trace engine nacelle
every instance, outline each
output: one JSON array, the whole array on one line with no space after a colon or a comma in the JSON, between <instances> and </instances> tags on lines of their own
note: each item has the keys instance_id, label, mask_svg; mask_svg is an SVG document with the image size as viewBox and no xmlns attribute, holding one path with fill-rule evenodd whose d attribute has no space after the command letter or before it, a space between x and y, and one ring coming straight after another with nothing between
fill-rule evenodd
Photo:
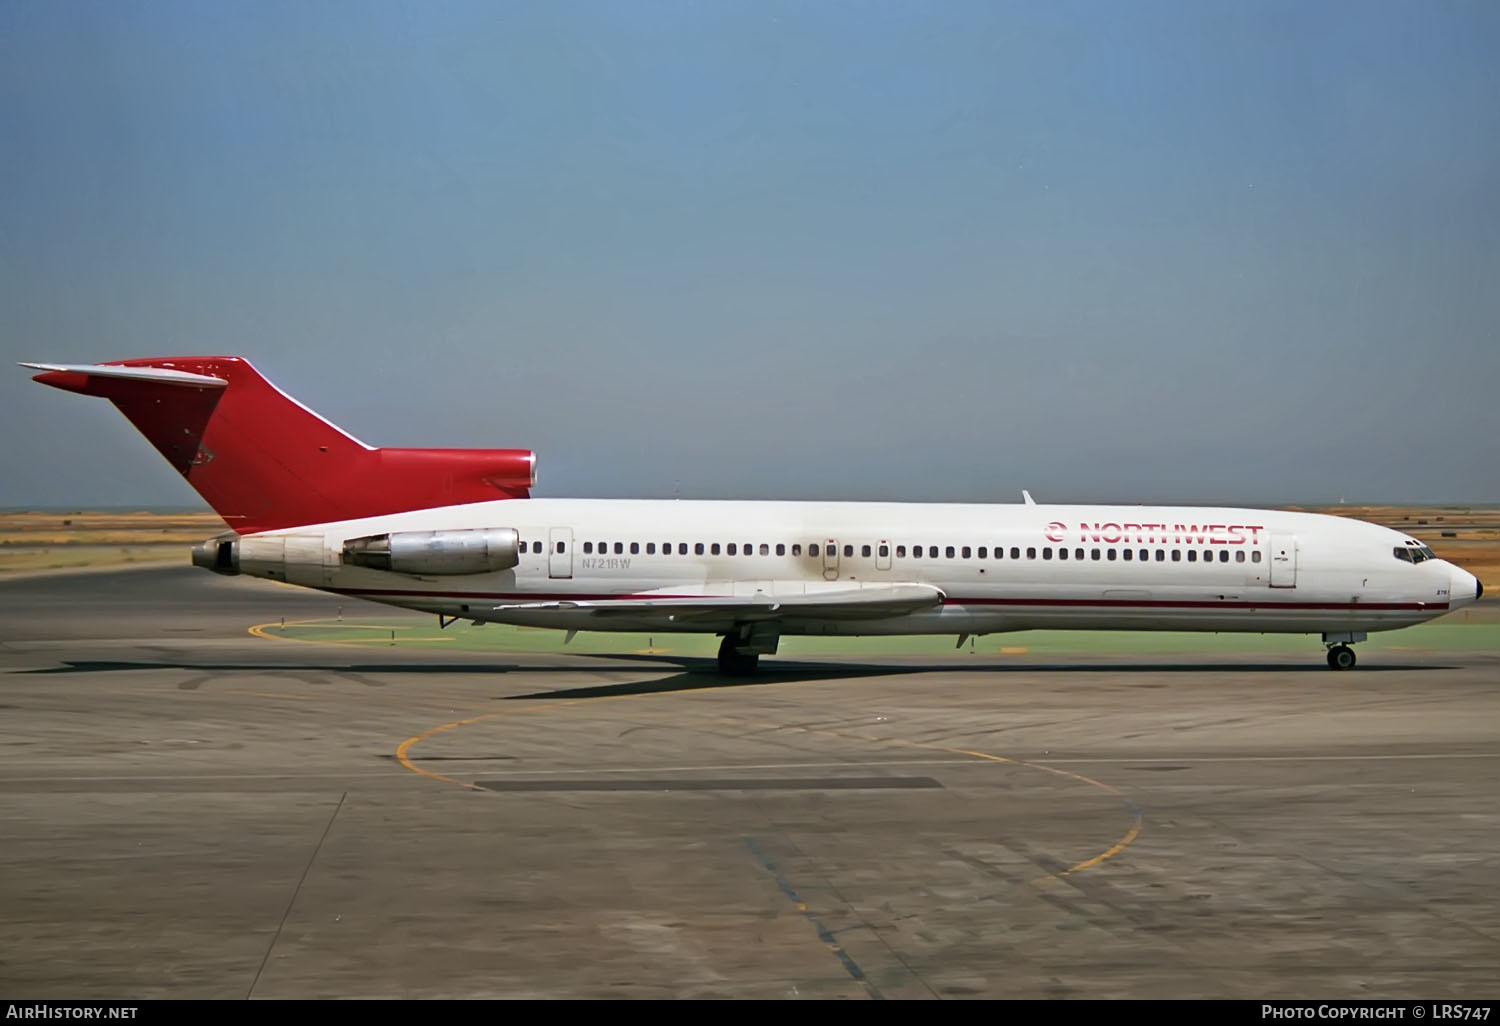
<instances>
[{"instance_id":1,"label":"engine nacelle","mask_svg":"<svg viewBox=\"0 0 1500 1026\"><path fill-rule=\"evenodd\" d=\"M239 535L233 531L198 544L192 551L192 561L195 566L228 576L238 575L240 571Z\"/></svg>"},{"instance_id":2,"label":"engine nacelle","mask_svg":"<svg viewBox=\"0 0 1500 1026\"><path fill-rule=\"evenodd\" d=\"M499 571L515 567L519 561L519 538L517 530L508 528L391 533L352 539L344 543L341 556L346 564L372 569L419 575L465 575Z\"/></svg>"},{"instance_id":3,"label":"engine nacelle","mask_svg":"<svg viewBox=\"0 0 1500 1026\"><path fill-rule=\"evenodd\" d=\"M335 554L327 549L323 535L269 534L240 535L230 532L201 543L193 548L192 559L194 565L225 575L245 574L314 587L324 586L337 564Z\"/></svg>"}]
</instances>

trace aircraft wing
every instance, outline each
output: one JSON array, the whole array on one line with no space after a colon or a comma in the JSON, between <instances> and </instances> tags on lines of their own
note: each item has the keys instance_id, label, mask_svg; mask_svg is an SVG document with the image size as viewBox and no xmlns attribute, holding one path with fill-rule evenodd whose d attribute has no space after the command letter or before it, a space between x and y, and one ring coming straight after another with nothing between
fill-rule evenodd
<instances>
[{"instance_id":1,"label":"aircraft wing","mask_svg":"<svg viewBox=\"0 0 1500 1026\"><path fill-rule=\"evenodd\" d=\"M561 600L509 604L493 607L495 611L583 611L599 617L660 615L675 622L697 619L732 619L739 622L793 618L808 619L874 619L903 615L940 604L946 596L939 588L923 584L881 584L826 588L797 585L795 591L786 587L747 594L685 594L678 590L649 591L613 599Z\"/></svg>"}]
</instances>

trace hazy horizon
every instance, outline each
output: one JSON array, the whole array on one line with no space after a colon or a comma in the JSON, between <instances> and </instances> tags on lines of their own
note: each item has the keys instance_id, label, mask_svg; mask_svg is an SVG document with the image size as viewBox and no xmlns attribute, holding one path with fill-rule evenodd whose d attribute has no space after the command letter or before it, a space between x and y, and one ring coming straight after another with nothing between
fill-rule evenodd
<instances>
[{"instance_id":1,"label":"hazy horizon","mask_svg":"<svg viewBox=\"0 0 1500 1026\"><path fill-rule=\"evenodd\" d=\"M1247 505L1500 504L1500 61L1500 5L1402 2L866 3L447 4L14 0L0 17L0 359L68 362L211 353L244 355L287 393L373 446L532 447L539 455L538 496L1017 501L1024 487L1041 501ZM0 376L0 507L202 509L193 491L108 403L43 388L14 366Z\"/></svg>"}]
</instances>

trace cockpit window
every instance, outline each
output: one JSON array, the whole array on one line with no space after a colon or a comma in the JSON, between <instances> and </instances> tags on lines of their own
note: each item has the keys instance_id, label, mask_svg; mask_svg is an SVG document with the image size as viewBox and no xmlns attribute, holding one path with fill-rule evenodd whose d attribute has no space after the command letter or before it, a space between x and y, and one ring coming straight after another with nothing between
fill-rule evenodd
<instances>
[{"instance_id":1,"label":"cockpit window","mask_svg":"<svg viewBox=\"0 0 1500 1026\"><path fill-rule=\"evenodd\" d=\"M1438 558L1428 546L1409 544L1408 545L1394 548L1393 553L1396 558L1405 561L1416 564L1428 560Z\"/></svg>"}]
</instances>

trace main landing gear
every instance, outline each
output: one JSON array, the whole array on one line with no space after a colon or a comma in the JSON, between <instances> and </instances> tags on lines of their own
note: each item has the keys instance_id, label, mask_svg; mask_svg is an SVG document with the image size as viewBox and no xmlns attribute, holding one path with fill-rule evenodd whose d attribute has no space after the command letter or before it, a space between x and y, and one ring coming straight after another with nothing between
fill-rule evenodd
<instances>
[{"instance_id":1,"label":"main landing gear","mask_svg":"<svg viewBox=\"0 0 1500 1026\"><path fill-rule=\"evenodd\" d=\"M1354 650L1347 645L1340 644L1329 647L1327 654L1327 662L1330 669L1339 670L1348 670L1354 668L1356 664L1356 656Z\"/></svg>"},{"instance_id":2,"label":"main landing gear","mask_svg":"<svg viewBox=\"0 0 1500 1026\"><path fill-rule=\"evenodd\" d=\"M718 653L718 665L720 672L727 676L739 677L752 675L758 671L759 653L745 653L739 652L740 639L735 631L723 637Z\"/></svg>"},{"instance_id":3,"label":"main landing gear","mask_svg":"<svg viewBox=\"0 0 1500 1026\"><path fill-rule=\"evenodd\" d=\"M721 643L718 654L718 668L723 675L731 677L742 677L757 673L759 656L763 654L774 655L778 649L780 633L780 625L772 620L737 624L727 631Z\"/></svg>"}]
</instances>

